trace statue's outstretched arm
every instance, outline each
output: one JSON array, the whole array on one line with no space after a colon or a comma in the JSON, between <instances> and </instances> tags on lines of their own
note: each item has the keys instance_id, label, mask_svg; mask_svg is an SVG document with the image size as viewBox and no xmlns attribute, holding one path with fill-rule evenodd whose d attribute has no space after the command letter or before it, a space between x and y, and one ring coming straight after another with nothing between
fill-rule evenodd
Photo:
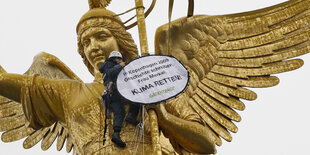
<instances>
[{"instance_id":1,"label":"statue's outstretched arm","mask_svg":"<svg viewBox=\"0 0 310 155\"><path fill-rule=\"evenodd\" d=\"M21 89L24 87L28 87L33 77L28 75L9 74L4 72L0 73L0 95L17 102L21 102Z\"/></svg>"},{"instance_id":2,"label":"statue's outstretched arm","mask_svg":"<svg viewBox=\"0 0 310 155\"><path fill-rule=\"evenodd\" d=\"M46 151L53 143L58 136L57 149L61 150L67 138L67 150L69 153L72 148L73 144L67 128L63 124L65 123L64 108L66 104L70 99L71 94L73 94L76 89L72 88L73 86L80 87L81 81L67 66L54 56L44 52L39 54L35 57L32 65L24 75L12 74L8 74L0 65L0 111L2 111L0 115L0 131L7 131L1 135L1 140L5 142L12 142L27 137L23 144L24 148L28 149L34 146L43 138L41 148ZM17 101L17 103L12 101Z\"/></svg>"},{"instance_id":3,"label":"statue's outstretched arm","mask_svg":"<svg viewBox=\"0 0 310 155\"><path fill-rule=\"evenodd\" d=\"M159 125L169 137L171 136L180 145L185 149L191 152L207 154L212 154L216 153L215 145L213 136L211 134L210 129L202 125L197 122L188 121L177 117L167 112L163 103L159 105L152 107L156 110L158 117Z\"/></svg>"},{"instance_id":4,"label":"statue's outstretched arm","mask_svg":"<svg viewBox=\"0 0 310 155\"><path fill-rule=\"evenodd\" d=\"M23 75L6 73L2 73L0 77L0 95L14 101L23 104L24 112L28 121L30 122L31 127L35 129L39 129L43 127L47 127L58 121L65 122L63 106L69 99L67 98L70 97L64 87L71 87L71 82L67 80L46 79L36 75L32 76L28 75Z\"/></svg>"},{"instance_id":5,"label":"statue's outstretched arm","mask_svg":"<svg viewBox=\"0 0 310 155\"><path fill-rule=\"evenodd\" d=\"M30 122L30 126L35 129L39 129L43 127L49 127L54 123L58 121L65 122L64 110L64 106L70 99L71 94L73 94L75 89L71 88L79 85L81 81L71 70L58 59L54 56L44 52L37 55L34 59L33 63L27 72L23 75L6 73L4 69L0 69L1 72L0 77L0 95L7 98L20 103L23 105L24 112L28 121Z\"/></svg>"},{"instance_id":6,"label":"statue's outstretched arm","mask_svg":"<svg viewBox=\"0 0 310 155\"><path fill-rule=\"evenodd\" d=\"M66 65L62 63L59 59L52 55L44 52L43 52L34 57L34 62L26 73L28 75L8 74L0 65L0 95L1 95L17 102L20 102L21 98L21 88L29 86L32 82L33 78L33 76L28 76L36 74L49 79L73 79L82 82Z\"/></svg>"}]
</instances>

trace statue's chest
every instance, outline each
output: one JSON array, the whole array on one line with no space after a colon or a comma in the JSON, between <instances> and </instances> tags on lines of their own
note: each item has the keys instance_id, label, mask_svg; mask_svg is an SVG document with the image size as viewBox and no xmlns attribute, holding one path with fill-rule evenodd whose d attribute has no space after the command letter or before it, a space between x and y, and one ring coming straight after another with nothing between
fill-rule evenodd
<instances>
[{"instance_id":1,"label":"statue's chest","mask_svg":"<svg viewBox=\"0 0 310 155\"><path fill-rule=\"evenodd\" d=\"M74 99L72 101L68 107L67 113L68 119L68 127L74 138L75 143L83 150L99 150L92 148L99 146L98 144L102 145L103 133L105 125L105 115L103 107L101 101L101 92L94 89L84 88L87 90L80 91L80 94ZM140 143L146 147L151 144L151 138L148 132L144 132L144 140L139 136L143 134L138 134L140 129L124 121L122 130L121 135L122 139L132 147ZM107 140L104 148L109 150L111 149L115 149L119 151L117 147L111 142L111 136L113 132L113 111L112 113L112 118L107 120L107 129L106 136ZM129 105L125 103L125 109L127 115ZM131 148L128 150L136 150ZM148 123L145 125L148 126Z\"/></svg>"}]
</instances>

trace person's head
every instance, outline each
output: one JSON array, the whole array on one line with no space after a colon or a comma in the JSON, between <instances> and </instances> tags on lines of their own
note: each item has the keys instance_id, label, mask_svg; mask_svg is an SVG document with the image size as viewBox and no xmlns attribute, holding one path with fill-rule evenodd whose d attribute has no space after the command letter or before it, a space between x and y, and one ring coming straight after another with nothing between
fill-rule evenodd
<instances>
[{"instance_id":1,"label":"person's head","mask_svg":"<svg viewBox=\"0 0 310 155\"><path fill-rule=\"evenodd\" d=\"M132 37L126 30L123 23L121 21L114 13L104 8L95 8L97 9L92 9L83 16L80 21L77 27L78 39L78 43L79 53L82 57L84 62L90 71L94 76L95 70L98 70L99 66L106 60L112 51L119 51L123 56L124 61L127 62L133 58L137 57L138 53L137 47Z\"/></svg>"},{"instance_id":2,"label":"person's head","mask_svg":"<svg viewBox=\"0 0 310 155\"><path fill-rule=\"evenodd\" d=\"M116 63L121 64L119 63L123 62L123 58L121 53L117 51L114 51L110 53L109 58L110 60L115 62Z\"/></svg>"}]
</instances>

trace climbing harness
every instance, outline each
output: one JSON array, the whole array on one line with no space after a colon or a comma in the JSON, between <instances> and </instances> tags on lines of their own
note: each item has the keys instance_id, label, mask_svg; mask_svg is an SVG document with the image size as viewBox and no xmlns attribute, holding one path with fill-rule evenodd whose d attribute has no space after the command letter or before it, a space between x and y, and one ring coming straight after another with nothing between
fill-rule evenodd
<instances>
[{"instance_id":1,"label":"climbing harness","mask_svg":"<svg viewBox=\"0 0 310 155\"><path fill-rule=\"evenodd\" d=\"M106 140L106 135L108 123L107 125L107 119L110 119L111 117L110 104L111 98L113 91L113 82L110 82L104 91L103 96L102 94L101 102L104 108L105 115L105 119L104 121L105 125L104 126L103 141L103 145L105 144Z\"/></svg>"}]
</instances>

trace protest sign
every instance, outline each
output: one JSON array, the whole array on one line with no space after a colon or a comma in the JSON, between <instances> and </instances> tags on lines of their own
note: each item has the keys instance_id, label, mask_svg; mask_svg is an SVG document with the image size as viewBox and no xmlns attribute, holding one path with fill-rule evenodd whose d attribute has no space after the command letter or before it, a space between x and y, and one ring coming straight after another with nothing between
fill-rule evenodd
<instances>
[{"instance_id":1,"label":"protest sign","mask_svg":"<svg viewBox=\"0 0 310 155\"><path fill-rule=\"evenodd\" d=\"M166 100L170 98L174 97L183 92L187 85L189 81L189 74L187 70L176 58L170 56L152 55L139 58L131 62L127 65L124 68L119 74L117 80L117 88L121 95L125 98L133 102L143 104L149 104L158 103Z\"/></svg>"}]
</instances>

